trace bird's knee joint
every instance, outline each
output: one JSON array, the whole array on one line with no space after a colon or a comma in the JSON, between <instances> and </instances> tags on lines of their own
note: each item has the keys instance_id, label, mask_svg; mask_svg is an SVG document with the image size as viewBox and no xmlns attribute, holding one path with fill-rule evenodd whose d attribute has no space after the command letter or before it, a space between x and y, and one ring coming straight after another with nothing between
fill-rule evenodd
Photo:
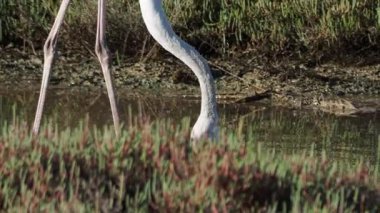
<instances>
[{"instance_id":1,"label":"bird's knee joint","mask_svg":"<svg viewBox=\"0 0 380 213\"><path fill-rule=\"evenodd\" d=\"M44 53L46 57L49 56L54 56L56 52L56 38L53 38L49 37L46 41L44 45Z\"/></svg>"},{"instance_id":2,"label":"bird's knee joint","mask_svg":"<svg viewBox=\"0 0 380 213\"><path fill-rule=\"evenodd\" d=\"M44 48L47 50L54 50L56 46L57 41L57 37L48 37L45 43Z\"/></svg>"},{"instance_id":3,"label":"bird's knee joint","mask_svg":"<svg viewBox=\"0 0 380 213\"><path fill-rule=\"evenodd\" d=\"M95 51L100 60L108 61L109 59L109 55L107 47L103 42L99 43L96 43L95 47Z\"/></svg>"}]
</instances>

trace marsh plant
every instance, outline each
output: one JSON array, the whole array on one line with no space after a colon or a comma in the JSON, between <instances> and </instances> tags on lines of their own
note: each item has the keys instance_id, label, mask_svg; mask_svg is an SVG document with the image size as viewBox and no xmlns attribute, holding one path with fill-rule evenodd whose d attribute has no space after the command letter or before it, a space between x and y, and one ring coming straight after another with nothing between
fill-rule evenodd
<instances>
[{"instance_id":1,"label":"marsh plant","mask_svg":"<svg viewBox=\"0 0 380 213\"><path fill-rule=\"evenodd\" d=\"M81 122L78 127L61 130L55 122L51 121L46 124L38 137L32 137L24 120L15 117L10 124L3 123L0 139L0 208L4 211L24 210L33 211L111 211L115 212L136 211L171 211L175 212L255 210L270 211L307 211L311 210L331 212L338 211L379 211L380 194L364 163L352 169L342 169L337 162L331 162L324 156L316 158L313 148L303 155L280 155L274 151L263 150L261 144L255 141L252 133L244 134L237 129L230 131L222 129L219 143L200 142L194 145L189 143L190 125L189 119L185 119L181 122L165 121L150 122L140 118L132 119L117 138L113 134L112 127L90 127L87 121Z\"/></svg>"},{"instance_id":2,"label":"marsh plant","mask_svg":"<svg viewBox=\"0 0 380 213\"><path fill-rule=\"evenodd\" d=\"M291 51L292 55L299 56L306 53L315 54L321 54L338 49L351 50L357 48L370 48L378 45L380 20L380 3L376 0L346 0L324 1L312 0L308 1L300 0L287 0L283 1L269 0L238 0L230 1L208 0L164 0L165 6L176 31L188 40L205 51L220 53L227 53L238 46L250 51L256 51L274 55ZM0 4L0 42L5 43L20 41L29 46L41 46L50 28L61 1L41 0L16 0L12 1L2 0ZM149 38L142 21L137 0L108 1L109 42L121 52L132 54L141 51L148 51L154 44ZM88 42L93 41L95 30L96 1L88 0L81 1L73 0L66 19L64 37L69 38L80 31L83 38Z\"/></svg>"}]
</instances>

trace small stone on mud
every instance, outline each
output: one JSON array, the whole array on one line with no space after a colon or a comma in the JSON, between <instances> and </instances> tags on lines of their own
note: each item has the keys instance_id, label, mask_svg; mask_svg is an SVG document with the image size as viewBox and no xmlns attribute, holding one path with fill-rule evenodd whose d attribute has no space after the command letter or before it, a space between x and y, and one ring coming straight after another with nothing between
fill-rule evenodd
<instances>
[{"instance_id":1,"label":"small stone on mud","mask_svg":"<svg viewBox=\"0 0 380 213\"><path fill-rule=\"evenodd\" d=\"M32 57L30 61L32 63L30 64L37 65L42 65L42 60L40 58L36 57Z\"/></svg>"}]
</instances>

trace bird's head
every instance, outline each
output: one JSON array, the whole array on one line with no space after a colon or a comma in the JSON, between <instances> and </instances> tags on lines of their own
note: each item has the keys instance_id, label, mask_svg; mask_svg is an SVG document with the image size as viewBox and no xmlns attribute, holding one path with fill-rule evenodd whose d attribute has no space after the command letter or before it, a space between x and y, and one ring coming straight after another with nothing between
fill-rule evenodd
<instances>
[{"instance_id":1,"label":"bird's head","mask_svg":"<svg viewBox=\"0 0 380 213\"><path fill-rule=\"evenodd\" d=\"M219 132L218 123L218 118L217 116L213 116L209 117L200 115L198 119L193 127L191 134L191 140L195 142L202 140L206 140L217 141Z\"/></svg>"}]
</instances>

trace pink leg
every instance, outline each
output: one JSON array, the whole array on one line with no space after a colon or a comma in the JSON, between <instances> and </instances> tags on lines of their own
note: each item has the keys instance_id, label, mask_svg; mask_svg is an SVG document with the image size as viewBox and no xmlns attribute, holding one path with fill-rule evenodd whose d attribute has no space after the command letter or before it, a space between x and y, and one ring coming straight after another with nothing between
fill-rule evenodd
<instances>
[{"instance_id":1,"label":"pink leg","mask_svg":"<svg viewBox=\"0 0 380 213\"><path fill-rule=\"evenodd\" d=\"M105 0L98 0L98 17L97 28L96 43L95 50L101 65L106 84L106 86L110 103L116 135L118 135L120 126L119 123L119 118L115 96L114 87L113 89L112 79L110 71L110 59L106 42L105 35L105 24L106 26L105 15L106 11Z\"/></svg>"},{"instance_id":2,"label":"pink leg","mask_svg":"<svg viewBox=\"0 0 380 213\"><path fill-rule=\"evenodd\" d=\"M46 41L44 47L44 61L43 74L40 92L38 104L37 108L34 122L32 132L35 135L37 135L39 131L41 119L42 115L46 96L46 92L49 80L51 70L53 62L55 57L56 51L56 45L57 43L59 30L61 26L67 9L70 2L70 0L63 0L56 18L52 28Z\"/></svg>"}]
</instances>

